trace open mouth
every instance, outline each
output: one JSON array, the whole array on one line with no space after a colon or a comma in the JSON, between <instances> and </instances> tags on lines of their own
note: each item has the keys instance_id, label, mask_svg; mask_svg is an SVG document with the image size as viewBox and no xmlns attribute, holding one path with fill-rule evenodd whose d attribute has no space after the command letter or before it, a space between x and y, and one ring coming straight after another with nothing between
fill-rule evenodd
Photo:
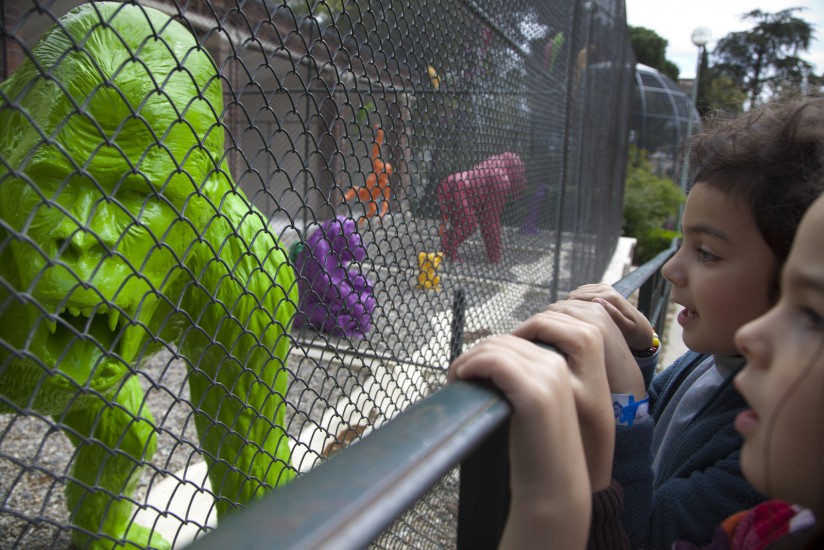
<instances>
[{"instance_id":1,"label":"open mouth","mask_svg":"<svg viewBox=\"0 0 824 550\"><path fill-rule=\"evenodd\" d=\"M92 307L65 306L56 316L45 319L45 323L50 333L57 339L63 339L68 336L95 340L105 349L110 349L116 336L122 327L124 317L118 309L102 303Z\"/></svg>"},{"instance_id":2,"label":"open mouth","mask_svg":"<svg viewBox=\"0 0 824 550\"><path fill-rule=\"evenodd\" d=\"M678 314L677 318L678 322L682 325L689 323L698 317L698 313L694 310L687 307L684 307Z\"/></svg>"},{"instance_id":3,"label":"open mouth","mask_svg":"<svg viewBox=\"0 0 824 550\"><path fill-rule=\"evenodd\" d=\"M29 303L15 309L4 321L0 336L21 352L19 359L12 358L14 369L8 369L10 373L27 372L32 378L18 381L27 388L32 384L29 406L36 406L36 410L53 414L64 410L77 400L90 398L116 399L128 378L135 373L149 335L145 324L137 319L146 313L127 299L120 300L120 304L105 299L101 296L86 296L77 291L64 299L29 295ZM2 383L19 383L14 379L2 378Z\"/></svg>"},{"instance_id":4,"label":"open mouth","mask_svg":"<svg viewBox=\"0 0 824 550\"><path fill-rule=\"evenodd\" d=\"M677 314L684 319L688 319L693 318L698 316L697 311L693 309L674 299L673 298L672 302L681 307L683 309Z\"/></svg>"},{"instance_id":5,"label":"open mouth","mask_svg":"<svg viewBox=\"0 0 824 550\"><path fill-rule=\"evenodd\" d=\"M129 314L115 305L102 302L91 305L74 302L63 302L55 308L56 312L47 315L39 314L38 318L47 330L42 332L46 356L52 359L46 362L68 377L62 382L54 381L68 388L77 384L104 392L123 378L131 367L140 343L140 331L136 331ZM72 384L68 379L75 380Z\"/></svg>"}]
</instances>

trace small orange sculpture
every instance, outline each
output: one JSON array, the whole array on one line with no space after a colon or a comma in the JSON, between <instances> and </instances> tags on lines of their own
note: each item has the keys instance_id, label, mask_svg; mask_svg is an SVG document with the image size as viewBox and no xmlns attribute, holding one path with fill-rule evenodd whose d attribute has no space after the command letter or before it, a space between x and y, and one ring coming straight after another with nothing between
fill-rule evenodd
<instances>
[{"instance_id":1,"label":"small orange sculpture","mask_svg":"<svg viewBox=\"0 0 824 550\"><path fill-rule=\"evenodd\" d=\"M383 197L379 217L380 219L388 212L390 192L389 178L393 171L392 165L380 160L380 148L384 140L384 133L382 129L376 127L376 140L373 144L371 156L372 162L372 171L366 178L365 186L349 188L345 194L343 201L347 202L356 197L366 206L366 215L360 219L361 224L378 213L378 199Z\"/></svg>"}]
</instances>

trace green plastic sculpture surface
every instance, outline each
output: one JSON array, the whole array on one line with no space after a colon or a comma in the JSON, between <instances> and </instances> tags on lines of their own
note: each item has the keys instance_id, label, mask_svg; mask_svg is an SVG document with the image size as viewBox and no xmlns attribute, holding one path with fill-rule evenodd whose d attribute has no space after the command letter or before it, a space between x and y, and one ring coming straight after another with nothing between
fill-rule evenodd
<instances>
[{"instance_id":1,"label":"green plastic sculpture surface","mask_svg":"<svg viewBox=\"0 0 824 550\"><path fill-rule=\"evenodd\" d=\"M161 348L187 361L191 402L220 517L234 507L292 479L287 438L283 430L287 384L286 358L290 347L289 328L298 298L294 272L261 214L250 205L231 178L225 162L221 83L214 62L185 27L158 11L134 5L95 2L74 9L43 37L20 68L0 88L0 412L49 414L77 447L66 489L74 544L82 548L169 548L167 540L132 522L132 500L142 465L151 461L156 447L156 426L144 398L136 365Z\"/></svg>"}]
</instances>

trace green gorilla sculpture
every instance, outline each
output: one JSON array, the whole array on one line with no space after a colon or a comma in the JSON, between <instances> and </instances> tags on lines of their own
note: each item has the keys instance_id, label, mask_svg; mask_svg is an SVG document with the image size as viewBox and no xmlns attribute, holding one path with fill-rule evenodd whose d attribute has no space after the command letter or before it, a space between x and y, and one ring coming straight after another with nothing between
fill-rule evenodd
<instances>
[{"instance_id":1,"label":"green gorilla sculpture","mask_svg":"<svg viewBox=\"0 0 824 550\"><path fill-rule=\"evenodd\" d=\"M156 445L154 419L145 404L136 365L163 347L186 361L192 403L220 518L230 509L292 479L287 438L283 430L287 384L286 359L290 347L289 326L298 300L294 273L261 214L249 204L230 177L224 158L224 130L218 121L222 111L222 86L213 61L181 24L158 11L134 5L98 3L76 7L43 37L17 72L0 86L0 412L49 414L77 447L66 490L75 544L83 548L170 547L160 536L132 523L132 497L143 465L151 461Z\"/></svg>"}]
</instances>

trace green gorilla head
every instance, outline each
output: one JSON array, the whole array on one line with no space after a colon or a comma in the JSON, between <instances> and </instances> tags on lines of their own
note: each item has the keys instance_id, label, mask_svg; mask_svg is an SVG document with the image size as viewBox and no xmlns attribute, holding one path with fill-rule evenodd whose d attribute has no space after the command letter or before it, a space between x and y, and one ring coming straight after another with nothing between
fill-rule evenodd
<instances>
[{"instance_id":1,"label":"green gorilla head","mask_svg":"<svg viewBox=\"0 0 824 550\"><path fill-rule=\"evenodd\" d=\"M213 61L181 24L152 9L114 3L94 3L73 10L39 42L22 66L0 88L0 342L2 393L19 406L53 413L65 407L78 389L89 388L106 396L151 349L173 342L188 350L190 365L197 366L204 349L216 344L245 363L286 358L285 331L294 312L296 293L293 274L274 237L231 180L224 159L224 131L219 121L222 108L222 86Z\"/></svg>"}]
</instances>

